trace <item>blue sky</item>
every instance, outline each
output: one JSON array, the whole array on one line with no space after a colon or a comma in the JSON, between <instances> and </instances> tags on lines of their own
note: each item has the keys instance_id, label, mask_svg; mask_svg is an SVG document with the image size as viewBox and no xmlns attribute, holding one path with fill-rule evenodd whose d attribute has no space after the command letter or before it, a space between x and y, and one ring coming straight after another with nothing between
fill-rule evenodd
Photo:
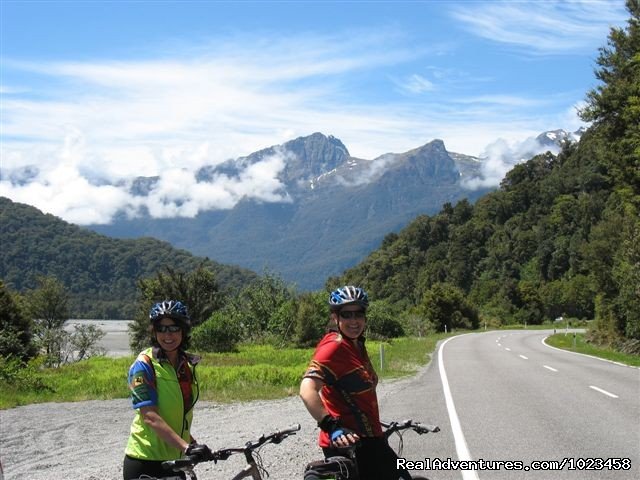
<instances>
[{"instance_id":1,"label":"blue sky","mask_svg":"<svg viewBox=\"0 0 640 480\"><path fill-rule=\"evenodd\" d=\"M484 157L515 154L521 143L543 131L561 128L570 131L582 126L575 113L589 89L597 85L593 72L599 48L605 45L611 26L625 26L628 17L623 0L587 1L264 1L260 2L186 1L1 1L0 6L0 194L79 224L108 222L119 209L134 215L143 200L155 216L191 216L206 208L230 208L245 194L273 202L278 183L276 176L287 158L273 158L238 179L223 178L214 186L195 185L195 170L318 131L341 139L354 157L372 160L387 152L405 152L439 137L449 151ZM132 198L127 191L132 177L154 175L163 178L153 199Z\"/></svg>"}]
</instances>

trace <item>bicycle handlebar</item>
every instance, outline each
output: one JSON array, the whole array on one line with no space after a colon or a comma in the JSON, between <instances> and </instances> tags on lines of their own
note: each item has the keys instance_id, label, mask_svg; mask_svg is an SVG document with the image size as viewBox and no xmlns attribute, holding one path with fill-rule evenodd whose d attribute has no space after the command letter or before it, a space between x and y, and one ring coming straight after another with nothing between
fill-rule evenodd
<instances>
[{"instance_id":1,"label":"bicycle handlebar","mask_svg":"<svg viewBox=\"0 0 640 480\"><path fill-rule=\"evenodd\" d=\"M295 435L301 428L300 424L295 424L290 427L282 430L277 431L267 435L264 434L260 436L258 440L254 442L246 442L245 447L252 450L264 444L269 442L277 444L281 442L285 438L291 435Z\"/></svg>"},{"instance_id":2,"label":"bicycle handlebar","mask_svg":"<svg viewBox=\"0 0 640 480\"><path fill-rule=\"evenodd\" d=\"M295 435L301 428L300 424L295 424L288 428L268 434L263 434L255 441L250 441L246 443L244 447L238 448L227 448L213 451L209 457L204 459L193 456L187 456L183 458L175 460L162 462L162 467L167 470L179 471L190 468L201 462L210 461L227 460L232 454L239 453L249 454L266 443L273 443L278 444L285 438L291 435Z\"/></svg>"},{"instance_id":3,"label":"bicycle handlebar","mask_svg":"<svg viewBox=\"0 0 640 480\"><path fill-rule=\"evenodd\" d=\"M420 435L428 433L435 433L440 431L440 427L433 425L426 425L409 419L399 422L388 422L380 421L381 425L386 428L385 432L384 432L387 437L394 433L398 431L409 429L413 430Z\"/></svg>"}]
</instances>

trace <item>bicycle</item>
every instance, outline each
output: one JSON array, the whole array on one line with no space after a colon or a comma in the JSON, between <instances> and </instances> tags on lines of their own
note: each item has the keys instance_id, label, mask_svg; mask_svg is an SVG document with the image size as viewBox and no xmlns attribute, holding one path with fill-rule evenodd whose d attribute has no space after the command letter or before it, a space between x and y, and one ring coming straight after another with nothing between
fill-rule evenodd
<instances>
[{"instance_id":1,"label":"bicycle","mask_svg":"<svg viewBox=\"0 0 640 480\"><path fill-rule=\"evenodd\" d=\"M356 444L350 447L342 450L346 451L344 456L336 456L327 458L306 464L304 480L330 479L339 480L359 480L357 465L355 459L355 454ZM399 457L402 455L403 445L403 431L410 429L420 435L439 432L440 428L436 426L424 425L409 419L401 422L380 422L385 429L383 433L386 440L394 433L398 435L399 439L398 449L397 453ZM398 474L399 478L405 480L429 480L424 476L412 476L408 470L399 469Z\"/></svg>"},{"instance_id":2,"label":"bicycle","mask_svg":"<svg viewBox=\"0 0 640 480\"><path fill-rule=\"evenodd\" d=\"M296 424L286 429L267 434L261 435L257 440L247 442L244 447L234 448L225 448L212 452L208 458L200 459L196 457L186 457L175 460L163 462L162 467L168 471L179 472L184 472L188 479L193 480L198 480L194 468L198 463L209 461L216 463L227 459L232 455L241 453L244 454L247 465L231 479L234 480L239 480L247 478L254 480L262 480L270 475L263 466L261 457L259 451L261 447L268 443L278 444L283 440L289 436L294 435L301 429L300 424ZM154 478L144 477L144 480L181 480L181 477L175 475L164 477L158 479Z\"/></svg>"}]
</instances>

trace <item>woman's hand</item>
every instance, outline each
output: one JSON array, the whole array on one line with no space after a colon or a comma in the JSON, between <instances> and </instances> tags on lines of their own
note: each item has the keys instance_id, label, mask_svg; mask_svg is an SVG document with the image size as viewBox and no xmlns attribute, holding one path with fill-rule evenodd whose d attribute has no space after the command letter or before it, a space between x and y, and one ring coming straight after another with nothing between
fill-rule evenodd
<instances>
[{"instance_id":1,"label":"woman's hand","mask_svg":"<svg viewBox=\"0 0 640 480\"><path fill-rule=\"evenodd\" d=\"M160 415L157 407L153 406L154 407L145 407L139 408L144 422L151 427L162 440L171 446L178 449L183 453L189 444L178 435L165 421Z\"/></svg>"},{"instance_id":2,"label":"woman's hand","mask_svg":"<svg viewBox=\"0 0 640 480\"><path fill-rule=\"evenodd\" d=\"M343 427L339 427L330 434L331 438L332 446L339 448L346 448L359 442L360 438L356 433L346 428Z\"/></svg>"}]
</instances>

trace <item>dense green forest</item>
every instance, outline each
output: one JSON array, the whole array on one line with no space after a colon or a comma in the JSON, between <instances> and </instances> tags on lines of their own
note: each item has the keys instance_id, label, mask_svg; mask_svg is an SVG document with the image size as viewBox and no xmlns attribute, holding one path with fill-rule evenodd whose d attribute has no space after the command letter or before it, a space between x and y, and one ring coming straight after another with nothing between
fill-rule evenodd
<instances>
[{"instance_id":1,"label":"dense green forest","mask_svg":"<svg viewBox=\"0 0 640 480\"><path fill-rule=\"evenodd\" d=\"M497 324L514 322L536 324L562 316L596 320L591 336L593 340L618 345L629 339L640 339L640 43L638 2L628 1L627 6L631 16L627 29L612 29L607 47L600 48L595 74L601 85L587 93L586 105L579 114L592 125L577 144L566 144L560 155L544 154L518 165L506 175L499 189L478 200L474 206L464 200L453 206L447 203L437 215L420 217L398 234L388 234L380 249L339 278L330 279L328 285L355 282L364 284L374 298L386 300L397 307L428 315L435 298L465 298L471 311L476 310L484 321ZM451 323L469 324L469 315L453 308Z\"/></svg>"},{"instance_id":2,"label":"dense green forest","mask_svg":"<svg viewBox=\"0 0 640 480\"><path fill-rule=\"evenodd\" d=\"M38 276L56 277L70 293L70 314L72 318L119 319L133 318L136 307L137 283L140 279L151 277L168 267L180 271L193 271L200 265L212 271L222 289L234 290L257 277L255 273L237 267L225 266L207 259L197 257L183 250L176 249L169 244L152 238L128 240L114 239L94 233L63 221L55 216L44 214L33 207L13 202L0 196L0 245L0 277L11 289L22 292L38 287Z\"/></svg>"}]
</instances>

